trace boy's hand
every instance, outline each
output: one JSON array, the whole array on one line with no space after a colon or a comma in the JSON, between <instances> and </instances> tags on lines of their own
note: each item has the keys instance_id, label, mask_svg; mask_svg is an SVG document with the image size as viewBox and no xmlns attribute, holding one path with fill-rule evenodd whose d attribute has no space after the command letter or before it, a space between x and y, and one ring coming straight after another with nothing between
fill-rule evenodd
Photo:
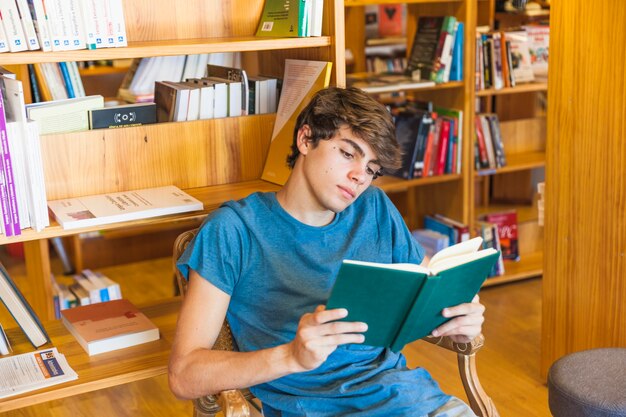
<instances>
[{"instance_id":1,"label":"boy's hand","mask_svg":"<svg viewBox=\"0 0 626 417\"><path fill-rule=\"evenodd\" d=\"M365 340L361 333L367 331L367 324L360 322L335 321L346 317L348 313L346 309L338 309L326 310L324 305L320 305L311 313L304 314L300 319L294 340L288 344L290 354L300 372L314 369L322 364L338 345L352 343L361 343Z\"/></svg>"},{"instance_id":2,"label":"boy's hand","mask_svg":"<svg viewBox=\"0 0 626 417\"><path fill-rule=\"evenodd\" d=\"M444 309L441 314L445 317L454 317L453 319L445 323L433 331L432 335L436 337L445 336L450 336L453 341L459 343L468 343L481 333L484 320L484 315L485 307L479 301L479 297L477 294L473 299L471 303L467 303Z\"/></svg>"}]
</instances>

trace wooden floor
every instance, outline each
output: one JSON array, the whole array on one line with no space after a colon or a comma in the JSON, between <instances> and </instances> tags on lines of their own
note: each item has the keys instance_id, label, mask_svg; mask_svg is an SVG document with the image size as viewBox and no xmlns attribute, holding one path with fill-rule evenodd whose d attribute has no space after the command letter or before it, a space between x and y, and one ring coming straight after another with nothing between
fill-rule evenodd
<instances>
[{"instance_id":1,"label":"wooden floor","mask_svg":"<svg viewBox=\"0 0 626 417\"><path fill-rule=\"evenodd\" d=\"M487 307L484 330L486 345L479 354L477 366L481 381L485 389L492 397L502 417L514 416L550 417L547 402L547 389L539 374L539 367L541 296L541 279L533 279L526 281L483 289L481 293L481 300ZM2 414L7 417L40 416L62 417L103 416L152 416L156 417L191 416L191 402L176 400L168 390L166 376L155 378L26 408ZM154 261L108 268L100 270L121 284L123 295L137 304L169 296L173 292L170 259L159 259ZM422 366L429 370L445 392L465 398L457 371L455 355L424 342L415 342L404 349L410 366ZM3 261L14 279L28 297L29 288L24 284L24 264L2 255ZM14 322L4 308L0 308L0 322L6 327L15 327ZM60 266L53 262L54 269L60 272Z\"/></svg>"}]
</instances>

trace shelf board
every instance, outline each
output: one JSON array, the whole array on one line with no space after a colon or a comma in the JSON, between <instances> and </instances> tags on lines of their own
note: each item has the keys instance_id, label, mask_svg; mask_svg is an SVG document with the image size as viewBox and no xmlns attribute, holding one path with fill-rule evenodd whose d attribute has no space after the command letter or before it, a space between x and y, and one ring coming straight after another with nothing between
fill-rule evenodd
<instances>
[{"instance_id":1,"label":"shelf board","mask_svg":"<svg viewBox=\"0 0 626 417\"><path fill-rule=\"evenodd\" d=\"M165 374L167 369L170 352L174 337L175 327L181 300L176 297L139 307L160 330L160 340L89 357L59 319L43 323L52 342L37 349L41 350L55 346L67 359L69 364L78 374L77 380L18 395L0 400L0 413L57 399L63 398ZM19 327L6 330L15 354L28 353L34 350Z\"/></svg>"},{"instance_id":2,"label":"shelf board","mask_svg":"<svg viewBox=\"0 0 626 417\"><path fill-rule=\"evenodd\" d=\"M360 6L386 4L396 4L399 2L396 0L345 0L344 5L346 7ZM463 0L405 0L401 3L408 4L417 4L424 3L422 4L445 3L451 3L460 2Z\"/></svg>"},{"instance_id":3,"label":"shelf board","mask_svg":"<svg viewBox=\"0 0 626 417\"><path fill-rule=\"evenodd\" d=\"M304 48L325 47L331 45L331 36L316 37L284 38L270 38L250 36L240 37L197 39L189 39L131 42L126 47L116 48L105 48L93 50L60 51L56 52L30 51L3 54L2 59L3 65L51 62L97 60L123 59L149 57L226 52L295 49Z\"/></svg>"},{"instance_id":4,"label":"shelf board","mask_svg":"<svg viewBox=\"0 0 626 417\"><path fill-rule=\"evenodd\" d=\"M536 252L523 255L519 261L504 261L504 265L505 275L491 278L488 278L483 285L483 288L506 283L513 282L536 277L541 276L543 272L543 252Z\"/></svg>"},{"instance_id":5,"label":"shelf board","mask_svg":"<svg viewBox=\"0 0 626 417\"><path fill-rule=\"evenodd\" d=\"M185 213L111 224L66 230L61 227L57 222L51 220L51 225L40 232L36 232L31 229L23 229L21 235L12 237L0 236L0 245L12 243L72 235L88 232L104 230L114 230L137 226L145 226L157 224L162 224L201 219L221 205L225 201L241 199L257 191L277 191L280 186L260 180L189 189L183 190L204 203L204 210Z\"/></svg>"},{"instance_id":6,"label":"shelf board","mask_svg":"<svg viewBox=\"0 0 626 417\"><path fill-rule=\"evenodd\" d=\"M460 180L462 175L456 174L447 174L444 175L412 179L408 180L391 176L384 176L376 180L373 184L380 188L386 192L394 192L403 191L409 188L414 187Z\"/></svg>"},{"instance_id":7,"label":"shelf board","mask_svg":"<svg viewBox=\"0 0 626 417\"><path fill-rule=\"evenodd\" d=\"M520 84L514 87L503 88L498 90L492 88L483 90L476 91L476 96L481 97L485 97L497 95L514 94L522 93L533 92L547 91L547 83L535 82L531 82L533 83Z\"/></svg>"},{"instance_id":8,"label":"shelf board","mask_svg":"<svg viewBox=\"0 0 626 417\"><path fill-rule=\"evenodd\" d=\"M528 152L530 153L525 153L506 155L507 165L504 167L493 169L483 169L476 171L474 175L478 177L483 176L501 174L506 173L526 170L543 167L545 166L545 152Z\"/></svg>"}]
</instances>

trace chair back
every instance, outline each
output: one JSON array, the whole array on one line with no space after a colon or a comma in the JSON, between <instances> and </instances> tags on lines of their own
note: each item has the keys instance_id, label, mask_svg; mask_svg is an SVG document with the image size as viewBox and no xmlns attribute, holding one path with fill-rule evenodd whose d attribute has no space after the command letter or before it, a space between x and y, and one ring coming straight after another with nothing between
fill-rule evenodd
<instances>
[{"instance_id":1,"label":"chair back","mask_svg":"<svg viewBox=\"0 0 626 417\"><path fill-rule=\"evenodd\" d=\"M181 233L174 242L173 255L173 267L176 280L180 294L184 297L186 294L188 286L188 282L180 272L176 266L176 263L187 247L193 240L197 234L199 229L197 228ZM233 338L231 330L226 319L223 324L217 339L212 349L217 350L236 351L238 350Z\"/></svg>"}]
</instances>

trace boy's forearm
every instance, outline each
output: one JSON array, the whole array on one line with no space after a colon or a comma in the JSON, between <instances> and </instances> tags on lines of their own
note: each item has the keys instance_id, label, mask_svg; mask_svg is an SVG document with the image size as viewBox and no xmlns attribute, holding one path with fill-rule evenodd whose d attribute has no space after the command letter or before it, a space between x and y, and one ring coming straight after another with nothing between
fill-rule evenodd
<instances>
[{"instance_id":1,"label":"boy's forearm","mask_svg":"<svg viewBox=\"0 0 626 417\"><path fill-rule=\"evenodd\" d=\"M179 399L191 399L211 394L215 394L228 389L240 389L276 379L285 375L301 371L289 353L289 345L281 345L276 347L252 352L239 352L198 349L187 355L184 359L171 361L169 368L169 382L171 390Z\"/></svg>"}]
</instances>

